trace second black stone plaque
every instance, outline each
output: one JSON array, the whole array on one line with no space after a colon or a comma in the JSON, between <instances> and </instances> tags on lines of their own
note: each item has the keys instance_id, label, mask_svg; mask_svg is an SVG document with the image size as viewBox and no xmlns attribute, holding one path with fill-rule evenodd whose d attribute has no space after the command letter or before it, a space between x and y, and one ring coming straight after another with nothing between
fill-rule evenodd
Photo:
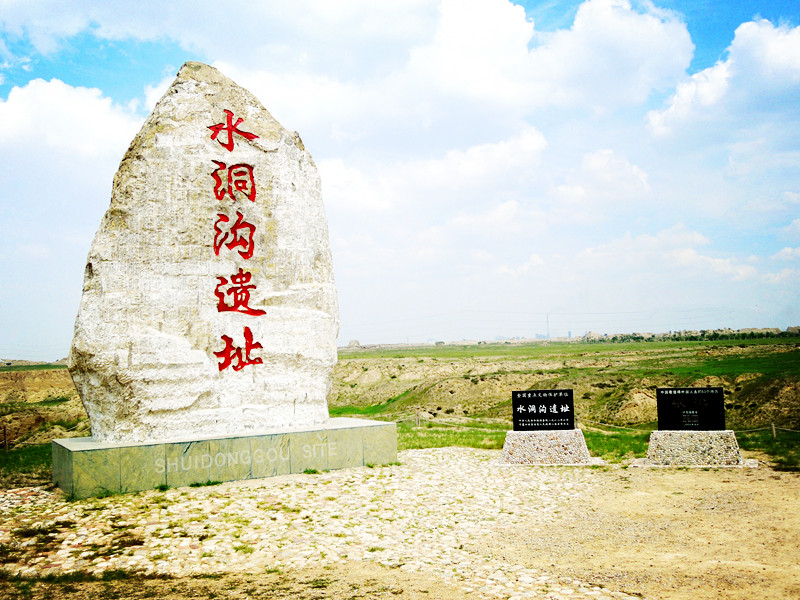
<instances>
[{"instance_id":1,"label":"second black stone plaque","mask_svg":"<svg viewBox=\"0 0 800 600\"><path fill-rule=\"evenodd\" d=\"M657 388L656 393L659 430L725 430L724 396L722 387L704 387L702 388Z\"/></svg>"},{"instance_id":2,"label":"second black stone plaque","mask_svg":"<svg viewBox=\"0 0 800 600\"><path fill-rule=\"evenodd\" d=\"M574 429L574 402L572 389L565 389L561 390L536 390L512 391L513 431L556 430L565 430Z\"/></svg>"}]
</instances>

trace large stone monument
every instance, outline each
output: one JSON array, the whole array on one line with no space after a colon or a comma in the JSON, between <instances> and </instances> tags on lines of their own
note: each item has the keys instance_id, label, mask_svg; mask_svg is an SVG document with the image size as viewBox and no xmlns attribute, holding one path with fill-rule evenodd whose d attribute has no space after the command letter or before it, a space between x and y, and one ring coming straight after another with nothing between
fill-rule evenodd
<instances>
[{"instance_id":1,"label":"large stone monument","mask_svg":"<svg viewBox=\"0 0 800 600\"><path fill-rule=\"evenodd\" d=\"M109 452L125 450L128 471L150 463L152 475L137 483L119 474L120 491L214 479L212 466L227 480L263 475L271 470L297 472L297 466L253 468L258 458L292 461L293 445L297 465L310 463L300 457L322 457L315 466L325 468L395 460L396 440L393 424L328 418L327 399L337 355L338 311L326 222L317 170L298 135L283 128L251 94L208 65L192 62L185 64L128 149L115 176L111 202L90 249L69 364L70 372L91 420L92 438L54 442L54 481L75 495L118 489L103 468L82 466L110 460L122 472L127 466ZM337 442L299 440L296 435L336 431ZM384 451L366 458L364 425ZM332 454L358 454L351 440L361 439L361 460L337 460ZM212 445L195 451L171 448L171 443ZM267 436L271 445L253 447Z\"/></svg>"}]
</instances>

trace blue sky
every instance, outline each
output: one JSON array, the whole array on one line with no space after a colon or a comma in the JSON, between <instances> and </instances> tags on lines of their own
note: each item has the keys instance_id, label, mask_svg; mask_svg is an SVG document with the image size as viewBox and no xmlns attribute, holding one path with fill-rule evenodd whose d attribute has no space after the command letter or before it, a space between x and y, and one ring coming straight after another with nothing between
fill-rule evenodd
<instances>
[{"instance_id":1,"label":"blue sky","mask_svg":"<svg viewBox=\"0 0 800 600\"><path fill-rule=\"evenodd\" d=\"M0 192L0 357L54 360L67 355L89 246L110 198L111 179L126 148L184 60L209 62L255 94L283 125L299 132L322 174L341 312L341 344L531 336L734 327L781 327L800 324L800 14L796 2L586 0L511 3L506 0L414 0L386 3L364 0L269 2L192 3L4 1L0 3L0 146L6 178Z\"/></svg>"}]
</instances>

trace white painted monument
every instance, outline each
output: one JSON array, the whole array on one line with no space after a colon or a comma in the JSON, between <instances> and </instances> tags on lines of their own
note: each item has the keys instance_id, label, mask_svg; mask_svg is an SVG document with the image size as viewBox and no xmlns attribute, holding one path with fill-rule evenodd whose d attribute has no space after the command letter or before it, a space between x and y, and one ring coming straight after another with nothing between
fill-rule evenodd
<instances>
[{"instance_id":1,"label":"white painted monument","mask_svg":"<svg viewBox=\"0 0 800 600\"><path fill-rule=\"evenodd\" d=\"M223 435L287 426L318 424L328 419L327 400L336 353L338 311L326 222L317 170L298 135L283 128L251 94L208 65L187 62L129 147L116 175L110 205L92 245L86 266L83 294L68 365L90 418L93 438L104 441L141 441L189 435Z\"/></svg>"},{"instance_id":2,"label":"white painted monument","mask_svg":"<svg viewBox=\"0 0 800 600\"><path fill-rule=\"evenodd\" d=\"M111 203L91 246L69 362L70 373L90 418L92 437L53 441L53 479L61 488L76 497L212 481L222 481L393 462L397 454L396 426L392 423L328 417L327 398L337 357L338 307L319 175L298 134L284 129L253 95L208 65L186 62L127 150L114 180Z\"/></svg>"}]
</instances>

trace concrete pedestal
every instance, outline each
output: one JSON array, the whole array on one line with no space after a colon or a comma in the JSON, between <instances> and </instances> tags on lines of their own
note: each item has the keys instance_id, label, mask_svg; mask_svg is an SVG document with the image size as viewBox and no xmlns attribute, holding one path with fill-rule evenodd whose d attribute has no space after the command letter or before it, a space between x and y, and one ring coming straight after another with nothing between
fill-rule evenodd
<instances>
[{"instance_id":1,"label":"concrete pedestal","mask_svg":"<svg viewBox=\"0 0 800 600\"><path fill-rule=\"evenodd\" d=\"M586 465L595 463L588 451L582 431L578 428L569 430L513 431L507 432L501 457L501 462L513 464L548 465Z\"/></svg>"},{"instance_id":2,"label":"concrete pedestal","mask_svg":"<svg viewBox=\"0 0 800 600\"><path fill-rule=\"evenodd\" d=\"M134 443L100 443L90 438L74 438L54 440L52 444L53 482L75 499L110 493L124 493L153 489L160 486L178 487L211 481L228 481L259 478L303 472L310 469L321 471L395 462L397 458L397 441L396 424L352 418L332 418L326 424L305 428L268 431L255 435Z\"/></svg>"},{"instance_id":3,"label":"concrete pedestal","mask_svg":"<svg viewBox=\"0 0 800 600\"><path fill-rule=\"evenodd\" d=\"M675 430L660 430L651 432L646 459L640 463L644 466L739 466L744 464L734 432L730 430L696 431Z\"/></svg>"}]
</instances>

